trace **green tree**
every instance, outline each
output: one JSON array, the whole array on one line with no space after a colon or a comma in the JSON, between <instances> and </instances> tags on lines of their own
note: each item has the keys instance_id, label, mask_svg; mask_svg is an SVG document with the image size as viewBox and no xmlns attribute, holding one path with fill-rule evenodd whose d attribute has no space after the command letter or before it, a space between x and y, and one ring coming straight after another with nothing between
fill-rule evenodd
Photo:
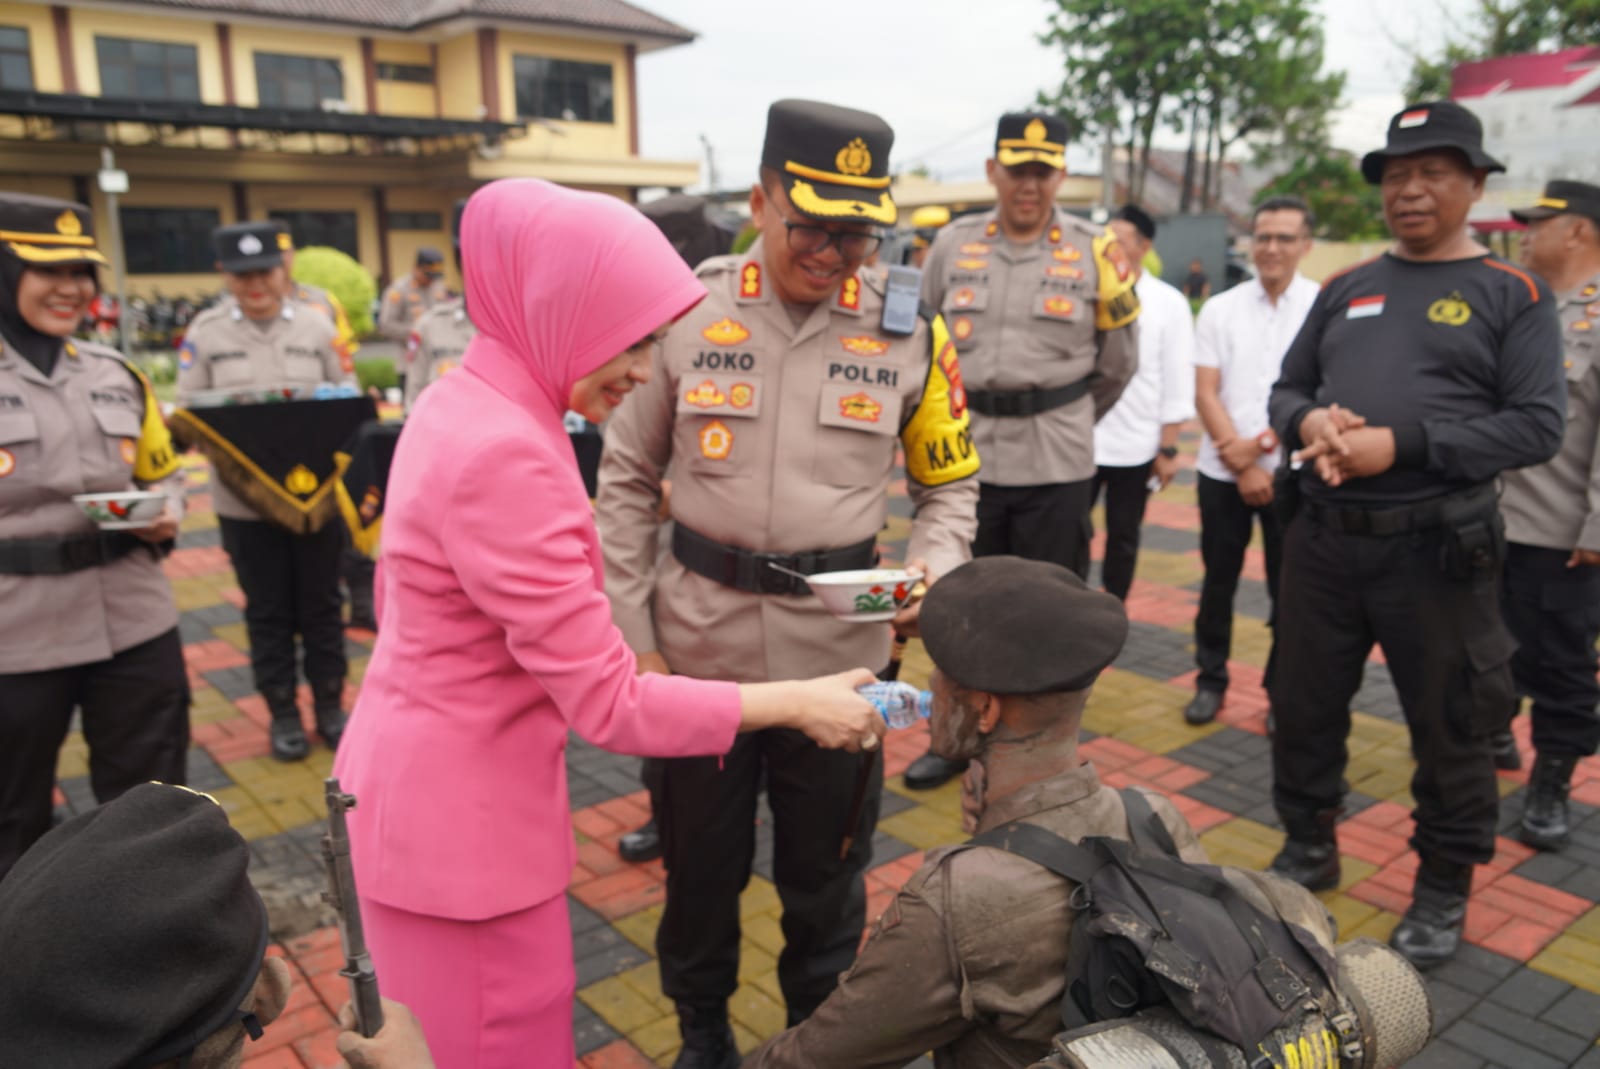
<instances>
[{"instance_id":1,"label":"green tree","mask_svg":"<svg viewBox=\"0 0 1600 1069\"><path fill-rule=\"evenodd\" d=\"M311 246L296 251L293 269L294 280L320 287L332 293L343 307L353 332L359 338L371 332L374 326L370 310L378 292L375 280L358 262L341 251L330 247Z\"/></svg>"},{"instance_id":2,"label":"green tree","mask_svg":"<svg viewBox=\"0 0 1600 1069\"><path fill-rule=\"evenodd\" d=\"M1412 102L1449 97L1452 72L1457 64L1507 55L1540 52L1594 44L1600 37L1600 0L1478 0L1475 8L1465 18L1450 20L1460 31L1448 38L1437 52L1431 55L1412 50L1412 68L1405 87L1406 99Z\"/></svg>"},{"instance_id":3,"label":"green tree","mask_svg":"<svg viewBox=\"0 0 1600 1069\"><path fill-rule=\"evenodd\" d=\"M1256 204L1277 195L1294 195L1304 198L1316 217L1315 236L1332 241L1380 240L1388 234L1383 221L1381 198L1376 188L1366 183L1351 155L1336 149L1304 154L1287 170L1265 185L1256 195Z\"/></svg>"}]
</instances>

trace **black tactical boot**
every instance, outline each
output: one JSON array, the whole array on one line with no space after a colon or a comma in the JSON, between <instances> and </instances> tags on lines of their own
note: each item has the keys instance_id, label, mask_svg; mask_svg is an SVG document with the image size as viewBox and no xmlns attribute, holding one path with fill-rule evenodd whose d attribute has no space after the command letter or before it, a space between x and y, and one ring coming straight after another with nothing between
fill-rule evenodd
<instances>
[{"instance_id":1,"label":"black tactical boot","mask_svg":"<svg viewBox=\"0 0 1600 1069\"><path fill-rule=\"evenodd\" d=\"M1559 850L1566 845L1570 831L1568 800L1571 777L1578 759L1575 755L1558 755L1539 753L1536 757L1531 774L1518 834L1522 842L1543 850Z\"/></svg>"},{"instance_id":2,"label":"black tactical boot","mask_svg":"<svg viewBox=\"0 0 1600 1069\"><path fill-rule=\"evenodd\" d=\"M1474 866L1423 857L1418 867L1412 904L1390 937L1389 944L1419 969L1431 968L1451 958L1459 947Z\"/></svg>"},{"instance_id":3,"label":"black tactical boot","mask_svg":"<svg viewBox=\"0 0 1600 1069\"><path fill-rule=\"evenodd\" d=\"M375 562L354 549L347 549L343 551L342 570L350 598L349 627L377 631L377 621L375 616L373 590Z\"/></svg>"},{"instance_id":4,"label":"black tactical boot","mask_svg":"<svg viewBox=\"0 0 1600 1069\"><path fill-rule=\"evenodd\" d=\"M655 820L652 819L636 830L620 837L618 847L619 854L624 860L635 863L646 862L660 857L662 853L661 840Z\"/></svg>"},{"instance_id":5,"label":"black tactical boot","mask_svg":"<svg viewBox=\"0 0 1600 1069\"><path fill-rule=\"evenodd\" d=\"M904 774L904 780L907 788L915 790L931 790L964 773L969 763L965 760L949 760L930 751L912 762L907 768Z\"/></svg>"},{"instance_id":6,"label":"black tactical boot","mask_svg":"<svg viewBox=\"0 0 1600 1069\"><path fill-rule=\"evenodd\" d=\"M1489 740L1495 766L1498 770L1513 771L1522 768L1522 760L1514 737L1509 729L1491 734Z\"/></svg>"},{"instance_id":7,"label":"black tactical boot","mask_svg":"<svg viewBox=\"0 0 1600 1069\"><path fill-rule=\"evenodd\" d=\"M741 1061L729 1023L725 1002L700 1004L677 1003L677 1011L679 1016L682 1047L673 1065L673 1069L737 1069Z\"/></svg>"},{"instance_id":8,"label":"black tactical boot","mask_svg":"<svg viewBox=\"0 0 1600 1069\"><path fill-rule=\"evenodd\" d=\"M345 728L346 717L342 707L344 679L315 682L311 686L314 702L314 713L317 730L330 749L336 749Z\"/></svg>"},{"instance_id":9,"label":"black tactical boot","mask_svg":"<svg viewBox=\"0 0 1600 1069\"><path fill-rule=\"evenodd\" d=\"M289 762L303 760L309 752L309 744L303 728L295 688L267 688L262 693L272 717L270 728L271 756L278 761Z\"/></svg>"},{"instance_id":10,"label":"black tactical boot","mask_svg":"<svg viewBox=\"0 0 1600 1069\"><path fill-rule=\"evenodd\" d=\"M1287 837L1284 847L1270 864L1270 871L1314 891L1334 889L1340 881L1341 870L1335 830L1336 821L1343 811L1341 807L1315 811L1279 809L1279 815L1285 826Z\"/></svg>"}]
</instances>

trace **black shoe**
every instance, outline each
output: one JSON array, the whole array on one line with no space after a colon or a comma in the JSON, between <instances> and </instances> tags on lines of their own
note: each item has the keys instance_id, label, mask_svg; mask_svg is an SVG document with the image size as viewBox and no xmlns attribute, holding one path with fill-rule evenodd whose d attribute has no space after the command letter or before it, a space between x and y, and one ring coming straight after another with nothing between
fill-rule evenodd
<instances>
[{"instance_id":1,"label":"black shoe","mask_svg":"<svg viewBox=\"0 0 1600 1069\"><path fill-rule=\"evenodd\" d=\"M965 772L968 765L968 760L951 761L929 751L912 762L904 774L904 781L907 788L915 790L928 790L936 788Z\"/></svg>"},{"instance_id":2,"label":"black shoe","mask_svg":"<svg viewBox=\"0 0 1600 1069\"><path fill-rule=\"evenodd\" d=\"M1455 954L1460 944L1472 874L1472 866L1424 859L1418 868L1412 904L1390 937L1389 944L1418 969L1428 969L1443 963Z\"/></svg>"},{"instance_id":3,"label":"black shoe","mask_svg":"<svg viewBox=\"0 0 1600 1069\"><path fill-rule=\"evenodd\" d=\"M662 848L659 833L655 820L651 819L635 831L622 835L618 843L618 853L624 860L635 863L647 862L662 857Z\"/></svg>"},{"instance_id":4,"label":"black shoe","mask_svg":"<svg viewBox=\"0 0 1600 1069\"><path fill-rule=\"evenodd\" d=\"M726 1006L722 1003L698 1005L679 1003L677 1007L683 1046L673 1064L673 1069L737 1069L741 1061L727 1017Z\"/></svg>"},{"instance_id":5,"label":"black shoe","mask_svg":"<svg viewBox=\"0 0 1600 1069\"><path fill-rule=\"evenodd\" d=\"M1570 833L1570 818L1568 802L1571 777L1578 758L1573 755L1554 755L1539 753L1536 757L1529 781L1528 791L1518 832L1521 841L1542 850L1558 850L1566 846Z\"/></svg>"},{"instance_id":6,"label":"black shoe","mask_svg":"<svg viewBox=\"0 0 1600 1069\"><path fill-rule=\"evenodd\" d=\"M1341 876L1341 865L1337 845L1335 825L1342 808L1308 812L1279 810L1279 815L1287 830L1287 839L1284 846L1271 863L1269 871L1299 884L1312 891L1329 890L1338 886Z\"/></svg>"},{"instance_id":7,"label":"black shoe","mask_svg":"<svg viewBox=\"0 0 1600 1069\"><path fill-rule=\"evenodd\" d=\"M275 688L261 691L272 717L270 727L271 756L278 761L289 762L302 760L309 754L309 745L303 727L295 689L291 688Z\"/></svg>"},{"instance_id":8,"label":"black shoe","mask_svg":"<svg viewBox=\"0 0 1600 1069\"><path fill-rule=\"evenodd\" d=\"M1510 731L1492 733L1489 740L1495 766L1499 770L1512 771L1519 770L1522 766L1522 760L1514 737Z\"/></svg>"},{"instance_id":9,"label":"black shoe","mask_svg":"<svg viewBox=\"0 0 1600 1069\"><path fill-rule=\"evenodd\" d=\"M1213 722L1223 703L1223 691L1203 690L1198 691L1185 708L1183 715L1187 723L1198 726Z\"/></svg>"},{"instance_id":10,"label":"black shoe","mask_svg":"<svg viewBox=\"0 0 1600 1069\"><path fill-rule=\"evenodd\" d=\"M342 707L344 679L312 684L315 723L319 734L331 750L336 750L346 726L347 718Z\"/></svg>"}]
</instances>

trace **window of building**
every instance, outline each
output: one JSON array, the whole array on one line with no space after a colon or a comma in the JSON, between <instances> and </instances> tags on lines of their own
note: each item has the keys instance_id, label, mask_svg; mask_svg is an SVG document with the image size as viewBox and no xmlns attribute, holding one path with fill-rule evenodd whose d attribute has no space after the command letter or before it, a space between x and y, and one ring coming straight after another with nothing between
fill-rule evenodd
<instances>
[{"instance_id":1,"label":"window of building","mask_svg":"<svg viewBox=\"0 0 1600 1069\"><path fill-rule=\"evenodd\" d=\"M375 66L376 70L376 77L380 80L432 85L434 81L434 67L423 65L377 62Z\"/></svg>"},{"instance_id":2,"label":"window of building","mask_svg":"<svg viewBox=\"0 0 1600 1069\"><path fill-rule=\"evenodd\" d=\"M518 116L604 123L613 122L613 69L610 65L578 62L523 55L514 55L514 78Z\"/></svg>"},{"instance_id":3,"label":"window of building","mask_svg":"<svg viewBox=\"0 0 1600 1069\"><path fill-rule=\"evenodd\" d=\"M0 90L33 90L33 79L28 31L24 28L0 27Z\"/></svg>"},{"instance_id":4,"label":"window of building","mask_svg":"<svg viewBox=\"0 0 1600 1069\"><path fill-rule=\"evenodd\" d=\"M122 207L119 212L127 269L130 274L170 274L209 273L213 271L216 257L211 239L212 233L220 224L219 211L208 209Z\"/></svg>"},{"instance_id":5,"label":"window of building","mask_svg":"<svg viewBox=\"0 0 1600 1069\"><path fill-rule=\"evenodd\" d=\"M271 211L269 215L271 219L285 223L289 228L296 247L322 246L335 248L354 258L359 258L357 215L353 212L327 211Z\"/></svg>"},{"instance_id":6,"label":"window of building","mask_svg":"<svg viewBox=\"0 0 1600 1069\"><path fill-rule=\"evenodd\" d=\"M154 100L199 102L200 98L197 49L192 45L96 36L96 45L102 95L108 97Z\"/></svg>"},{"instance_id":7,"label":"window of building","mask_svg":"<svg viewBox=\"0 0 1600 1069\"><path fill-rule=\"evenodd\" d=\"M263 107L275 107L299 110L320 110L323 100L344 100L344 78L339 60L257 52L254 54L259 104Z\"/></svg>"},{"instance_id":8,"label":"window of building","mask_svg":"<svg viewBox=\"0 0 1600 1069\"><path fill-rule=\"evenodd\" d=\"M388 216L390 230L425 231L440 231L444 229L442 213L432 212L390 212Z\"/></svg>"}]
</instances>

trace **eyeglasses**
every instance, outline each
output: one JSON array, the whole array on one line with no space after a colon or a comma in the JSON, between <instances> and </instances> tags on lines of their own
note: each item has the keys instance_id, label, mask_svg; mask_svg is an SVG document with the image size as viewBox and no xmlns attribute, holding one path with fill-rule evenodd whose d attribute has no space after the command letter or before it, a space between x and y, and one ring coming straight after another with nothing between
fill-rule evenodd
<instances>
[{"instance_id":1,"label":"eyeglasses","mask_svg":"<svg viewBox=\"0 0 1600 1069\"><path fill-rule=\"evenodd\" d=\"M842 257L848 260L864 260L877 251L883 241L879 234L869 232L847 231L835 232L813 224L790 222L774 205L773 209L786 228L788 248L792 251L804 255L820 254L831 245L836 245Z\"/></svg>"}]
</instances>

